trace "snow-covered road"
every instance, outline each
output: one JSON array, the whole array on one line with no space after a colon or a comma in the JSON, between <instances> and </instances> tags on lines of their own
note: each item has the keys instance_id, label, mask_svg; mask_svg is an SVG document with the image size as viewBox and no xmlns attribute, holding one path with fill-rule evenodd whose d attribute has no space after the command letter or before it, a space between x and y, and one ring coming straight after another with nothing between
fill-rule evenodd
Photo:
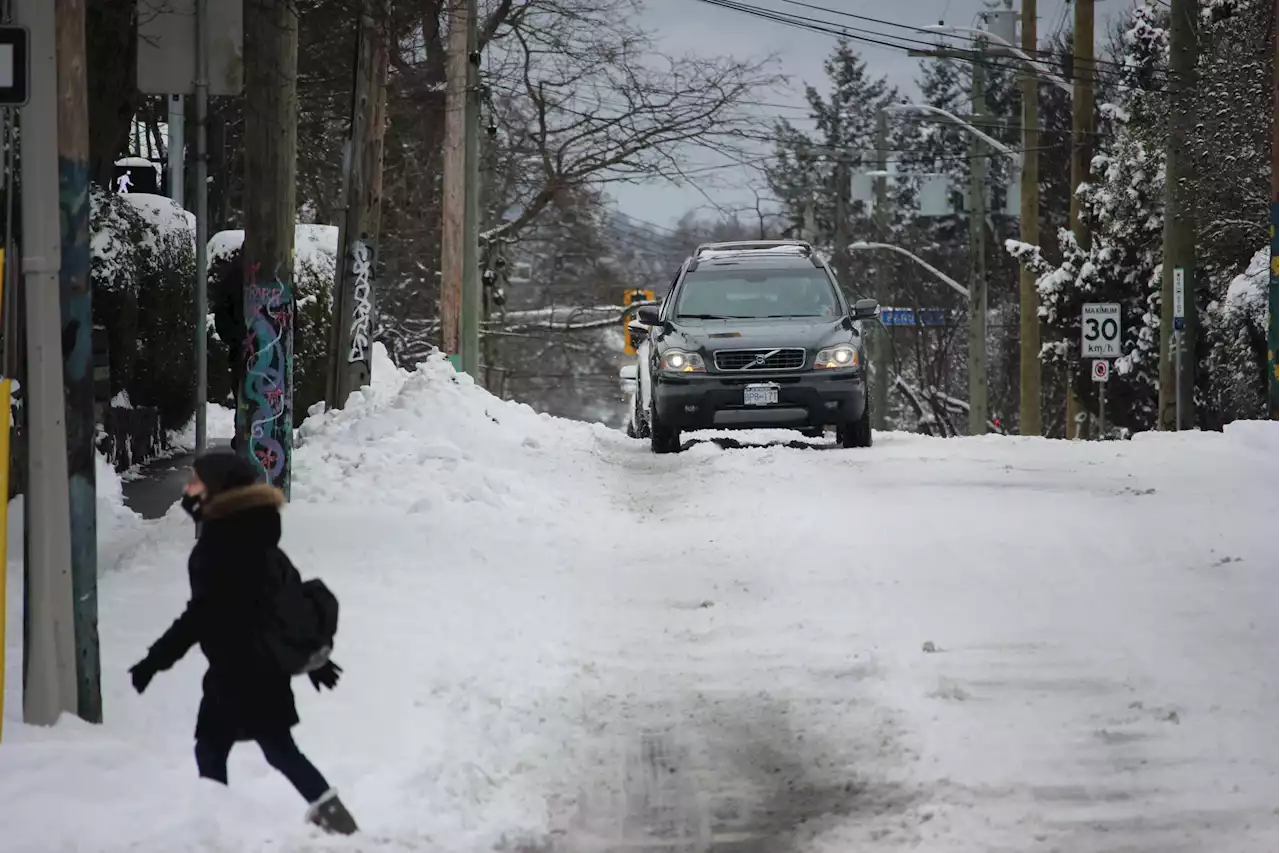
<instances>
[{"instance_id":1,"label":"snow-covered road","mask_svg":"<svg viewBox=\"0 0 1280 853\"><path fill-rule=\"evenodd\" d=\"M115 512L103 530L110 561L100 592L107 724L97 730L70 720L48 732L21 727L18 672L11 672L0 764L0 819L6 851L195 851L691 851L797 853L848 851L1250 851L1274 849L1277 829L1277 432L1274 424L1237 424L1224 435L1145 436L1105 445L991 437L944 441L891 433L867 451L834 450L753 434L744 448L699 441L679 456L656 457L615 431L541 417L452 380L439 364L404 378L382 363L369 398L304 425L284 543L304 573L324 576L344 602L337 658L347 672L337 692L318 696L299 681L300 743L339 787L366 831L360 840L321 839L300 823L301 802L250 746L233 754L229 791L196 782L189 746L203 662L197 653L135 697L124 672L182 606L190 529L177 514L147 525ZM20 589L11 586L10 625L20 625ZM12 631L9 660L22 659Z\"/></svg>"}]
</instances>

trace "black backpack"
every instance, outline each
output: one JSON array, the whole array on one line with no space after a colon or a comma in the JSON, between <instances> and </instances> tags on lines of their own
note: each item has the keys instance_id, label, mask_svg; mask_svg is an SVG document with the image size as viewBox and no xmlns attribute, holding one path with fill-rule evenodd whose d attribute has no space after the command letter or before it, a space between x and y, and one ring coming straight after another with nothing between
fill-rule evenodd
<instances>
[{"instance_id":1,"label":"black backpack","mask_svg":"<svg viewBox=\"0 0 1280 853\"><path fill-rule=\"evenodd\" d=\"M266 662L272 669L294 676L308 673L328 663L338 626L339 605L337 598L320 579L304 580L281 551L278 556L284 563L281 583L267 599L263 622L262 638Z\"/></svg>"}]
</instances>

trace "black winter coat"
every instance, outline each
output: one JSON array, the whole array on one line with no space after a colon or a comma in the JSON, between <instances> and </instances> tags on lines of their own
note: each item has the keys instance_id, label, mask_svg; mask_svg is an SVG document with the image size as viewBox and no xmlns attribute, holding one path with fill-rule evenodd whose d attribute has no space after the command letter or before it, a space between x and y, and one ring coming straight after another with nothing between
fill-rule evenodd
<instances>
[{"instance_id":1,"label":"black winter coat","mask_svg":"<svg viewBox=\"0 0 1280 853\"><path fill-rule=\"evenodd\" d=\"M263 484L228 490L210 499L203 508L200 536L189 558L190 600L182 614L149 650L148 658L157 671L171 668L198 642L208 662L195 734L197 738L248 740L287 730L299 722L289 677L265 661L259 642L265 603L294 568L280 548L282 492Z\"/></svg>"}]
</instances>

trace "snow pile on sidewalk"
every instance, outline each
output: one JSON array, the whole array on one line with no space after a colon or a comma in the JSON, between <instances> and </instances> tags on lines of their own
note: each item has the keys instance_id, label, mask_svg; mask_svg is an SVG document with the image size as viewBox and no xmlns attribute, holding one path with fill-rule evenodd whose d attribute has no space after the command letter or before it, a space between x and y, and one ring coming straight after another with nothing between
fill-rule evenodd
<instances>
[{"instance_id":1,"label":"snow pile on sidewalk","mask_svg":"<svg viewBox=\"0 0 1280 853\"><path fill-rule=\"evenodd\" d=\"M208 442L228 442L233 438L235 430L235 409L209 401L206 405L206 433ZM182 430L171 433L170 444L177 449L189 452L194 450L196 444L195 429L195 420L194 416Z\"/></svg>"}]
</instances>

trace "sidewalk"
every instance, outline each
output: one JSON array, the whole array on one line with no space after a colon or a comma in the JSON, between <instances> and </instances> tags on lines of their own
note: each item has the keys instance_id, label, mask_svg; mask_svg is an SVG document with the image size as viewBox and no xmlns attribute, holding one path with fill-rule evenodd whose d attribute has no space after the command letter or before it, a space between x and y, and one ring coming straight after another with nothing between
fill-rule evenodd
<instances>
[{"instance_id":1,"label":"sidewalk","mask_svg":"<svg viewBox=\"0 0 1280 853\"><path fill-rule=\"evenodd\" d=\"M170 458L155 460L142 466L139 478L123 482L123 492L126 506L147 519L161 518L179 498L190 475L190 469L195 457L193 453L187 452ZM228 441L213 440L209 445L210 449L230 446Z\"/></svg>"}]
</instances>

